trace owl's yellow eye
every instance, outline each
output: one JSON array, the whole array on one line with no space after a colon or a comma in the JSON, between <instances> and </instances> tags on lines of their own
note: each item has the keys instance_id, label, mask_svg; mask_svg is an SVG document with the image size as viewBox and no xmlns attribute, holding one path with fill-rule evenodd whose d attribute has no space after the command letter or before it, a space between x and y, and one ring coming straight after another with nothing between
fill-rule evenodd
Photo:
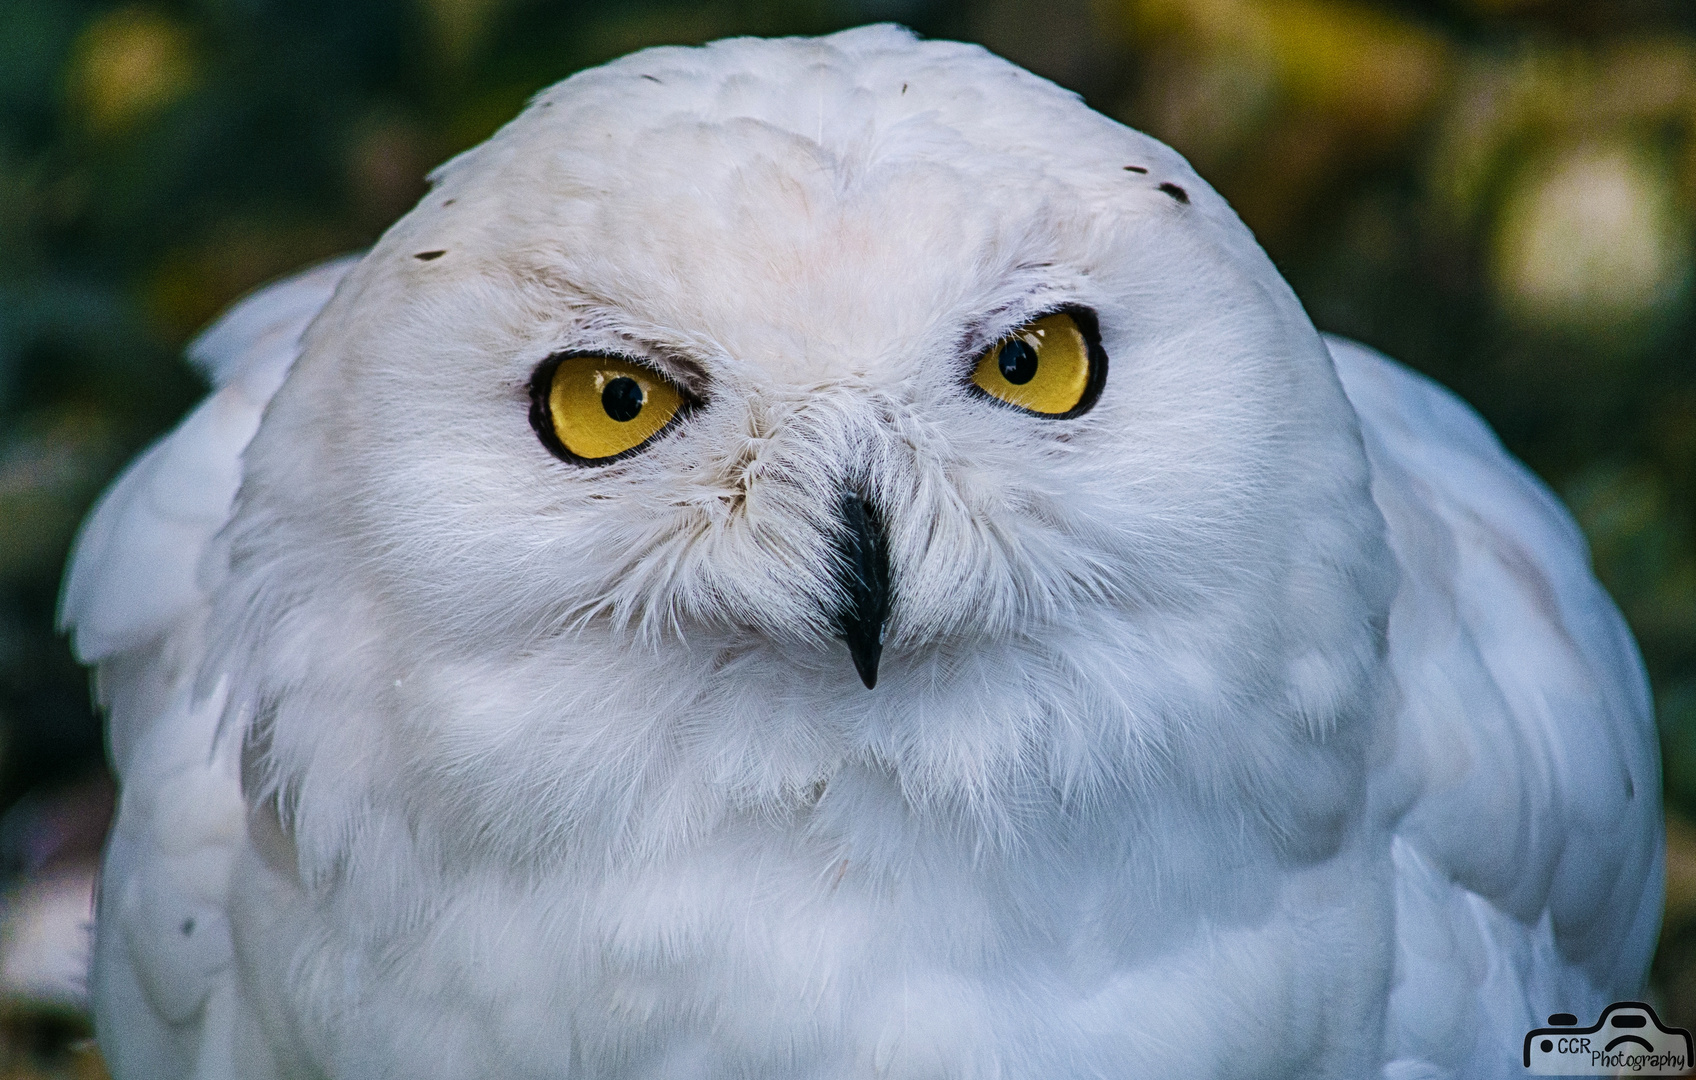
<instances>
[{"instance_id":1,"label":"owl's yellow eye","mask_svg":"<svg viewBox=\"0 0 1696 1080\"><path fill-rule=\"evenodd\" d=\"M1082 308L1049 314L1024 325L990 349L978 362L970 380L978 389L999 400L1037 414L1059 418L1080 415L1093 405L1106 377L1106 357L1099 345L1093 316Z\"/></svg>"},{"instance_id":2,"label":"owl's yellow eye","mask_svg":"<svg viewBox=\"0 0 1696 1080\"><path fill-rule=\"evenodd\" d=\"M543 364L532 383L531 421L542 441L558 456L588 464L604 463L640 448L668 426L685 405L683 395L673 383L648 368L620 358L600 355L566 355Z\"/></svg>"}]
</instances>

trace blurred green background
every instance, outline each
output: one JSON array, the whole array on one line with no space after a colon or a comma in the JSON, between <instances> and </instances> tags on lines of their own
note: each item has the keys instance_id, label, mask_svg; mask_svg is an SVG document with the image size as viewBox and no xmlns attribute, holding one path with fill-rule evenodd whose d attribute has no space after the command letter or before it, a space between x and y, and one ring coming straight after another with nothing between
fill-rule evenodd
<instances>
[{"instance_id":1,"label":"blurred green background","mask_svg":"<svg viewBox=\"0 0 1696 1080\"><path fill-rule=\"evenodd\" d=\"M1094 107L1170 142L1234 203L1297 289L1319 326L1372 343L1460 391L1570 506L1593 544L1596 567L1637 632L1655 687L1670 808L1696 818L1696 355L1693 351L1693 242L1696 238L1696 5L1686 0L1056 0L600 3L529 0L0 0L0 812L0 873L20 882L60 861L90 858L108 799L86 679L51 625L60 571L78 520L115 471L205 390L179 357L187 338L242 292L318 258L365 246L422 194L428 168L488 135L537 90L578 69L653 43L695 43L730 34L818 33L883 18L930 35L974 40L1083 94ZM1696 1019L1696 839L1674 819L1670 903L1655 992L1681 1022ZM87 1066L55 1054L73 1028L13 1021L0 1077Z\"/></svg>"}]
</instances>

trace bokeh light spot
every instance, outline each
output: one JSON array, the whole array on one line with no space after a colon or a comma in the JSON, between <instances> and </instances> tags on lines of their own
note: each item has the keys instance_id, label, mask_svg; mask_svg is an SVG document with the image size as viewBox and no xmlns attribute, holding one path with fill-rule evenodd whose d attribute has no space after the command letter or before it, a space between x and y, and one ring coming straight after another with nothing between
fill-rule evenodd
<instances>
[{"instance_id":1,"label":"bokeh light spot","mask_svg":"<svg viewBox=\"0 0 1696 1080\"><path fill-rule=\"evenodd\" d=\"M1503 307L1513 318L1543 328L1606 332L1634 327L1684 301L1691 273L1690 220L1678 200L1676 177L1653 154L1624 142L1579 144L1532 160L1522 167L1505 195L1492 240L1492 282Z\"/></svg>"}]
</instances>

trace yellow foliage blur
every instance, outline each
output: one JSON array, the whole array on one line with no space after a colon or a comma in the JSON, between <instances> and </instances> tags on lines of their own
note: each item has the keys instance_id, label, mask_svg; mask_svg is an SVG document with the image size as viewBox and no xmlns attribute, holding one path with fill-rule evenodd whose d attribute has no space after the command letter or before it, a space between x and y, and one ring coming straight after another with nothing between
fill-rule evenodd
<instances>
[{"instance_id":1,"label":"yellow foliage blur","mask_svg":"<svg viewBox=\"0 0 1696 1080\"><path fill-rule=\"evenodd\" d=\"M179 100L194 87L196 67L188 30L167 16L143 8L122 8L97 16L83 31L75 45L67 73L68 97L89 128L101 133L119 131Z\"/></svg>"},{"instance_id":2,"label":"yellow foliage blur","mask_svg":"<svg viewBox=\"0 0 1696 1080\"><path fill-rule=\"evenodd\" d=\"M442 59L458 69L468 64L486 43L493 23L507 4L507 0L416 0L424 23Z\"/></svg>"},{"instance_id":3,"label":"yellow foliage blur","mask_svg":"<svg viewBox=\"0 0 1696 1080\"><path fill-rule=\"evenodd\" d=\"M1382 137L1394 137L1420 116L1443 87L1450 61L1450 47L1441 37L1373 8L1340 0L1127 0L1124 13L1138 38L1184 38L1191 47L1268 75L1286 105L1347 116L1362 127L1377 127Z\"/></svg>"}]
</instances>

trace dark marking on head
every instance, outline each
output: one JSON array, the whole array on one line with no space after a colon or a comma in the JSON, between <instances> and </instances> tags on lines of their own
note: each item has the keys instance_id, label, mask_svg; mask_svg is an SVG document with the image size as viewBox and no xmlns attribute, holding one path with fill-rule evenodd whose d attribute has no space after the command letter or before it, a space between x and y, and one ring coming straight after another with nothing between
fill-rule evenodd
<instances>
[{"instance_id":1,"label":"dark marking on head","mask_svg":"<svg viewBox=\"0 0 1696 1080\"><path fill-rule=\"evenodd\" d=\"M446 250L432 250L415 253L414 258L423 261L430 261L438 258L446 254Z\"/></svg>"},{"instance_id":2,"label":"dark marking on head","mask_svg":"<svg viewBox=\"0 0 1696 1080\"><path fill-rule=\"evenodd\" d=\"M640 77L645 80L653 82L657 84L662 81L653 75L644 73Z\"/></svg>"},{"instance_id":3,"label":"dark marking on head","mask_svg":"<svg viewBox=\"0 0 1696 1080\"><path fill-rule=\"evenodd\" d=\"M1132 165L1123 166L1124 171L1140 174L1146 174L1149 170L1145 167Z\"/></svg>"},{"instance_id":4,"label":"dark marking on head","mask_svg":"<svg viewBox=\"0 0 1696 1080\"><path fill-rule=\"evenodd\" d=\"M454 205L457 201L457 200L453 198L445 199L441 206L446 207Z\"/></svg>"},{"instance_id":5,"label":"dark marking on head","mask_svg":"<svg viewBox=\"0 0 1696 1080\"><path fill-rule=\"evenodd\" d=\"M1167 194L1181 204L1188 204L1190 200L1188 194L1182 187L1170 182L1164 182L1159 185L1159 190Z\"/></svg>"},{"instance_id":6,"label":"dark marking on head","mask_svg":"<svg viewBox=\"0 0 1696 1080\"><path fill-rule=\"evenodd\" d=\"M905 94L908 89L908 83L903 83L901 87L901 94Z\"/></svg>"},{"instance_id":7,"label":"dark marking on head","mask_svg":"<svg viewBox=\"0 0 1696 1080\"><path fill-rule=\"evenodd\" d=\"M191 917L186 919L181 923L180 928L181 933L185 936L191 936L195 928L195 920Z\"/></svg>"}]
</instances>

